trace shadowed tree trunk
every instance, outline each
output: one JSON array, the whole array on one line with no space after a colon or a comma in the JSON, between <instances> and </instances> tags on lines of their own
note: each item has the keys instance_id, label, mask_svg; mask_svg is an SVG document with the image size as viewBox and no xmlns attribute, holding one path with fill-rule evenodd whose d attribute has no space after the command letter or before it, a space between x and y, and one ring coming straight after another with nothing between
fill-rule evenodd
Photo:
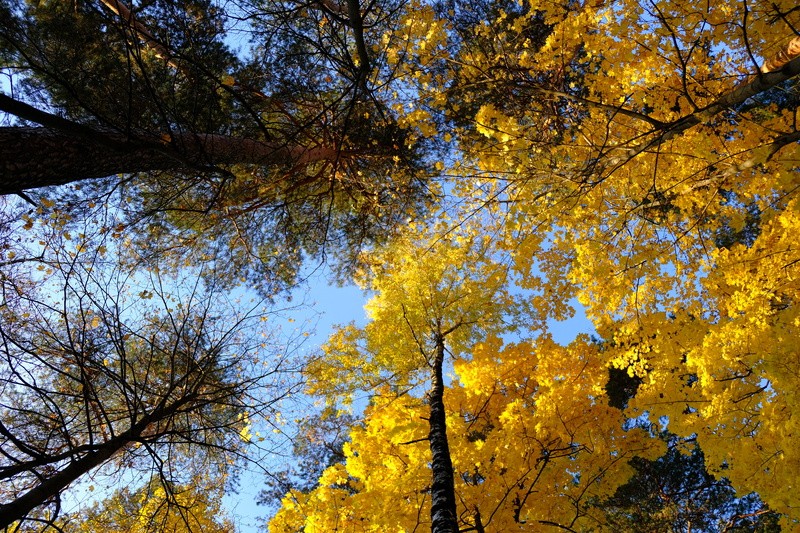
<instances>
[{"instance_id":1,"label":"shadowed tree trunk","mask_svg":"<svg viewBox=\"0 0 800 533\"><path fill-rule=\"evenodd\" d=\"M100 178L118 174L163 170L175 171L197 169L207 169L216 165L243 164L247 165L284 166L302 165L320 161L332 161L345 156L334 147L318 146L308 148L212 134L178 134L162 139L130 140L115 134L96 134L95 138L81 137L44 127L7 127L0 130L0 194L10 194L41 187L67 184L85 179Z\"/></svg>"}]
</instances>

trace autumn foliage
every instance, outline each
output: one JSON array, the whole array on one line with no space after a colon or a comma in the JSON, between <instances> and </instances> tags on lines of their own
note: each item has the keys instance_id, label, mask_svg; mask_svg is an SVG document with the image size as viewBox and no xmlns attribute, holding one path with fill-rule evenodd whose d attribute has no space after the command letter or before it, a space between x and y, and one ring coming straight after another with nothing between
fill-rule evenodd
<instances>
[{"instance_id":1,"label":"autumn foliage","mask_svg":"<svg viewBox=\"0 0 800 533\"><path fill-rule=\"evenodd\" d=\"M369 294L366 325L341 324L318 353L302 360L302 384L320 408L321 426L348 435L309 471L315 477L287 490L268 525L270 532L391 531L605 531L637 526L635 500L662 513L649 524L679 529L701 514L707 530L794 529L800 519L796 482L800 469L800 349L800 229L798 96L800 11L794 1L699 3L686 0L514 2L319 0L310 2L245 2L230 14L203 2L187 3L177 16L158 2L137 7L110 0L97 9L0 5L0 56L19 70L25 89L3 90L0 107L11 124L0 129L6 148L0 192L21 193L33 209L9 203L6 226L33 238L22 243L5 230L2 271L6 387L29 387L45 407L57 385L12 373L21 364L48 366L40 347L15 339L31 329L47 340L76 320L74 310L22 297L25 290L45 287L38 272L60 272L69 282L80 257L94 253L95 261L80 272L92 287L113 249L118 276L186 271L204 264L202 280L222 290L250 288L273 300L299 280L304 259L336 257L340 280L354 280ZM11 500L40 483L42 454L87 449L64 432L60 447L25 434L14 402L5 399L1 411L3 457L0 470L22 487L8 492ZM223 382L237 391L236 402L221 398L220 440L239 455L251 437L249 394L230 374ZM95 221L99 238L66 245L83 209L97 217L99 204L113 224ZM221 28L247 23L254 46L247 61L228 50ZM123 338L91 366L127 391L127 380L115 370L127 347ZM110 423L93 417L89 400L74 409L90 448ZM554 326L578 314L588 318L587 329L557 343ZM86 32L78 44L90 60L75 62L61 19ZM79 289L70 297L81 305L136 324L136 318L83 298ZM22 308L35 307L56 326L18 322ZM157 338L140 333L142 360L153 359ZM85 397L89 379L73 375L74 398ZM160 436L139 432L131 442L171 437L173 429ZM63 184L102 177L107 179L64 191ZM80 332L113 327L81 319ZM165 322L177 317L164 288ZM160 331L158 318L130 329ZM46 407L28 415L49 425ZM30 198L24 190L62 183ZM67 159L53 179L53 156ZM23 460L32 465L23 477L16 471ZM102 92L106 77L121 88Z\"/></svg>"},{"instance_id":2,"label":"autumn foliage","mask_svg":"<svg viewBox=\"0 0 800 533\"><path fill-rule=\"evenodd\" d=\"M333 466L310 493L289 493L271 531L410 530L428 527L425 511L430 502L429 456L425 445L425 397L407 379L415 362L414 348L424 327L415 325L411 309L440 310L445 322L474 322L471 337L450 344L450 382L445 395L461 531L539 530L550 526L583 532L607 527L598 504L631 476L630 457L653 458L665 452L656 434L660 425L701 445L709 473L730 480L741 495L754 491L789 524L798 517L795 484L799 463L795 444L799 360L793 340L798 336L797 161L796 23L796 5L720 5L703 10L683 2L527 3L490 7L455 4L448 8L418 7L406 33L390 37L405 41L415 60L399 65L416 90L418 111L404 117L422 135L436 134L459 147L445 166L464 221L480 212L494 215L478 227L452 220L410 251L402 243L376 261L382 265L371 281L370 323L357 334L348 327L334 336L322 365L328 368L326 397L339 387L361 386L373 392L363 426L352 430L344 464ZM546 320L569 317L574 297L586 311L598 338L579 336L565 347L550 340ZM609 406L609 373L625 375L631 383L623 405ZM462 233L493 238L494 253L459 243ZM503 257L501 290L491 274L475 272L491 257ZM508 343L509 323L526 323L531 338ZM371 369L367 381L343 368ZM511 318L510 294L524 299ZM457 283L433 265L450 264ZM423 324L441 319L437 313L424 315ZM400 502L387 513L386 502Z\"/></svg>"}]
</instances>

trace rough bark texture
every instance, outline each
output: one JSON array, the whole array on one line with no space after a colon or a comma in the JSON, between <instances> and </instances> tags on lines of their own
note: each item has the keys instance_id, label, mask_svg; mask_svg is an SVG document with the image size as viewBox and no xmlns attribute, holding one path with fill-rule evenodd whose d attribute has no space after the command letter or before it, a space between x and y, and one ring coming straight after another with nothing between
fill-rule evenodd
<instances>
[{"instance_id":1,"label":"rough bark texture","mask_svg":"<svg viewBox=\"0 0 800 533\"><path fill-rule=\"evenodd\" d=\"M25 190L120 174L162 170L172 171L207 168L214 165L243 164L274 166L304 164L324 160L334 160L343 155L334 148L324 146L308 148L211 134L192 134L174 135L166 139L129 140L117 135L96 134L96 138L71 135L58 130L42 127L0 127L0 195L18 193Z\"/></svg>"},{"instance_id":2,"label":"rough bark texture","mask_svg":"<svg viewBox=\"0 0 800 533\"><path fill-rule=\"evenodd\" d=\"M431 388L428 395L430 406L430 416L429 443L432 454L431 527L432 533L458 533L453 469L446 430L446 417L444 401L443 364L445 352L444 337L440 335L436 339L436 351L433 363Z\"/></svg>"}]
</instances>

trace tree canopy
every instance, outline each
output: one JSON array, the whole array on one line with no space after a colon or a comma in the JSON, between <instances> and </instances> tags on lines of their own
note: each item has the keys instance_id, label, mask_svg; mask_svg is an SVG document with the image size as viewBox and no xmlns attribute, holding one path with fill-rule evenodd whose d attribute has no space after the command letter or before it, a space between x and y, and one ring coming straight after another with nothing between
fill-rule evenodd
<instances>
[{"instance_id":1,"label":"tree canopy","mask_svg":"<svg viewBox=\"0 0 800 533\"><path fill-rule=\"evenodd\" d=\"M721 5L674 0L464 2L460 0L163 1L79 0L71 3L0 0L0 164L4 199L0 247L0 354L0 473L7 479L0 508L6 525L22 519L54 525L64 491L88 473L159 465L161 489L184 487L191 473L215 464L222 477L249 452L252 428L301 385L322 407L301 422L300 467L275 473L263 497L286 493L269 525L271 531L600 531L642 526L635 507L650 509L652 528L727 530L792 528L800 518L797 495L800 368L798 157L800 10L790 1L750 1ZM330 259L340 282L356 281L369 293L367 324L338 327L320 352L299 362L303 372L284 379L287 350L250 340L271 335L257 319L269 313L231 296L252 289L270 306L298 284L307 262ZM579 306L595 330L560 345L552 338L553 325L574 315ZM331 442L317 462L308 459L320 442ZM363 414L354 398L368 397Z\"/></svg>"}]
</instances>

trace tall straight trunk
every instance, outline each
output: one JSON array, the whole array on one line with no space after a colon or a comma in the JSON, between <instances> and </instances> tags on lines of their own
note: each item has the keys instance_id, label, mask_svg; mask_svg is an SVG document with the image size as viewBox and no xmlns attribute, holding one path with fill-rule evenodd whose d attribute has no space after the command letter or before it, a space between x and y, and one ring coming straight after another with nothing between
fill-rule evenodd
<instances>
[{"instance_id":1,"label":"tall straight trunk","mask_svg":"<svg viewBox=\"0 0 800 533\"><path fill-rule=\"evenodd\" d=\"M25 190L123 174L151 171L173 171L207 169L215 165L243 164L247 165L280 166L300 165L321 161L333 161L345 155L332 146L305 147L213 134L173 134L167 140L159 138L129 140L120 135L99 133L76 135L61 130L44 127L0 127L0 195L19 193Z\"/></svg>"},{"instance_id":2,"label":"tall straight trunk","mask_svg":"<svg viewBox=\"0 0 800 533\"><path fill-rule=\"evenodd\" d=\"M458 529L454 480L454 471L451 458L446 428L446 415L444 401L443 364L445 352L444 335L436 335L435 346L435 357L433 362L431 386L428 397L430 407L429 430L429 443L432 454L431 527L432 533L457 533Z\"/></svg>"}]
</instances>

